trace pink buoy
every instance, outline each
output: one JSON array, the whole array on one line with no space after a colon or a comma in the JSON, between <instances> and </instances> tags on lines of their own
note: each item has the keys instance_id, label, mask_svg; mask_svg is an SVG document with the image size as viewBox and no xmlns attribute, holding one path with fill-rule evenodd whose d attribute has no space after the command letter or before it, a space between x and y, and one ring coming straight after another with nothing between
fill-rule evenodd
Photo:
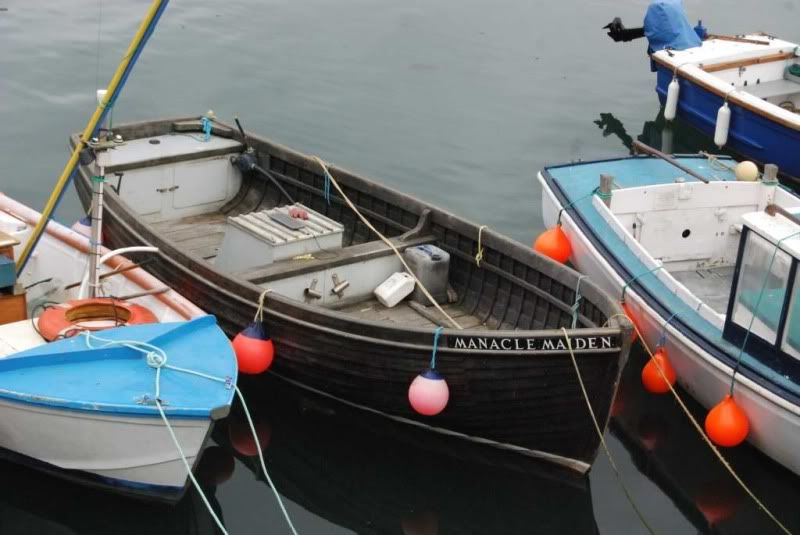
<instances>
[{"instance_id":1,"label":"pink buoy","mask_svg":"<svg viewBox=\"0 0 800 535\"><path fill-rule=\"evenodd\" d=\"M449 389L444 377L434 370L428 369L417 376L410 385L408 392L409 401L413 409L418 413L427 416L433 416L438 414L443 411L449 400Z\"/></svg>"},{"instance_id":2,"label":"pink buoy","mask_svg":"<svg viewBox=\"0 0 800 535\"><path fill-rule=\"evenodd\" d=\"M274 356L274 346L270 337L264 324L258 321L253 321L241 332L234 339L232 343L236 355L239 371L246 374L258 374L267 370L273 362Z\"/></svg>"}]
</instances>

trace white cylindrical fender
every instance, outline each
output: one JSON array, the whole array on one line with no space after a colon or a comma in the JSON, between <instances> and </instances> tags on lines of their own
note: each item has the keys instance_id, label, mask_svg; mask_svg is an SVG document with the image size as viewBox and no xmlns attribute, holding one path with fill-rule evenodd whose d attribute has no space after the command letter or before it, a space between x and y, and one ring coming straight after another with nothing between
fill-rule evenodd
<instances>
[{"instance_id":1,"label":"white cylindrical fender","mask_svg":"<svg viewBox=\"0 0 800 535\"><path fill-rule=\"evenodd\" d=\"M727 143L730 122L731 112L726 101L718 111L714 136L714 143L721 148Z\"/></svg>"},{"instance_id":2,"label":"white cylindrical fender","mask_svg":"<svg viewBox=\"0 0 800 535\"><path fill-rule=\"evenodd\" d=\"M671 121L675 119L676 115L680 88L678 78L674 77L668 86L664 114L665 120Z\"/></svg>"}]
</instances>

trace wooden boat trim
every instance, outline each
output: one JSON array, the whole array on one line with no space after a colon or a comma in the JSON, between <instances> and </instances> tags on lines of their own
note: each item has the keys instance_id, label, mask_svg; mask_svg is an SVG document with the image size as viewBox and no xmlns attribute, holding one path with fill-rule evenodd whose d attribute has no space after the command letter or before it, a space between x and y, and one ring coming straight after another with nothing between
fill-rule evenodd
<instances>
[{"instance_id":1,"label":"wooden boat trim","mask_svg":"<svg viewBox=\"0 0 800 535\"><path fill-rule=\"evenodd\" d=\"M767 108L761 106L757 106L739 95L737 91L724 91L707 81L703 80L696 75L679 66L677 70L677 75L724 99L727 97L728 101L737 105L755 114L781 125L791 129L800 131L800 122L793 122L785 118L778 115ZM650 56L655 62L672 72L676 72L676 66L674 65L657 53ZM685 66L695 66L703 72L701 65L690 64Z\"/></svg>"},{"instance_id":2,"label":"wooden boat trim","mask_svg":"<svg viewBox=\"0 0 800 535\"><path fill-rule=\"evenodd\" d=\"M794 52L780 52L751 58L710 64L698 64L698 66L706 72L711 73L730 69L762 64L790 59L795 56ZM768 44L766 43L758 43L761 44Z\"/></svg>"},{"instance_id":3,"label":"wooden boat trim","mask_svg":"<svg viewBox=\"0 0 800 535\"><path fill-rule=\"evenodd\" d=\"M132 262L123 256L117 255L105 262L112 270L120 270L119 274L139 286L145 291L160 291L152 295L186 320L206 314L204 312L184 297L174 290L162 291L163 285L159 280L141 268L126 269ZM0 194L0 209L32 226L36 224L41 217L39 213L1 193ZM63 243L83 253L89 253L89 248L87 239L67 228L49 223L46 228L46 232ZM101 246L101 252L106 253L110 251L106 248Z\"/></svg>"}]
</instances>

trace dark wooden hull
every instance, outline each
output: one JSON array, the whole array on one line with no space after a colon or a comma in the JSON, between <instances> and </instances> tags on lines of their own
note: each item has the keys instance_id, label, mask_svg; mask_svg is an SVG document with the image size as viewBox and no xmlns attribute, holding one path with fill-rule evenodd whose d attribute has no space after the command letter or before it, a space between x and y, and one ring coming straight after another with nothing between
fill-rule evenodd
<instances>
[{"instance_id":1,"label":"dark wooden hull","mask_svg":"<svg viewBox=\"0 0 800 535\"><path fill-rule=\"evenodd\" d=\"M444 331L437 360L450 388L451 400L445 411L434 418L416 416L407 402L407 389L412 379L429 365L433 336L432 330L390 327L277 296L269 296L265 316L278 353L272 372L298 386L411 423L562 463L582 472L588 469L596 454L599 441L580 390L569 352L564 349L560 327L568 327L579 275L490 230L483 231L484 261L479 269L474 262L479 227L422 202L332 166L331 171L345 191L382 233L395 237L414 228L425 210L431 210L430 231L451 255L451 281L466 308L485 319L490 331ZM104 219L106 243L112 247L149 244L159 248L158 260L148 264L147 269L200 307L217 316L220 325L232 336L252 320L262 287L221 273L208 263L185 252L141 220L114 191L107 189ZM580 329L568 330L572 339L600 337L608 344L603 348L574 352L596 415L604 426L630 344L630 324L621 316L619 305L586 279L581 282ZM280 176L285 188L300 202L346 225L345 241L352 244L372 238L336 196L328 206L323 197L323 179L312 159L260 138L247 136L263 165ZM240 195L233 202L242 211L249 211L277 197L253 178L244 181ZM128 139L169 133L174 119L124 126L115 130ZM83 167L75 183L84 206L90 201L89 170ZM454 347L473 336L497 343L496 349L472 350ZM555 344L549 350L525 351L528 337L538 344Z\"/></svg>"}]
</instances>

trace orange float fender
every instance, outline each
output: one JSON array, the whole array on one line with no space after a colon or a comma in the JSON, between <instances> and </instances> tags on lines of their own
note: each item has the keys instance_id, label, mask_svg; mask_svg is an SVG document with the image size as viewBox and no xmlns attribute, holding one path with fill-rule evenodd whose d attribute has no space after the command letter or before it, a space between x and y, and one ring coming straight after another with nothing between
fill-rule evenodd
<instances>
[{"instance_id":1,"label":"orange float fender","mask_svg":"<svg viewBox=\"0 0 800 535\"><path fill-rule=\"evenodd\" d=\"M64 303L47 308L38 318L38 329L44 339L49 341L72 336L82 331L97 331L119 326L152 323L157 323L159 319L147 308L140 305L110 298L94 298L88 299L71 300Z\"/></svg>"}]
</instances>

